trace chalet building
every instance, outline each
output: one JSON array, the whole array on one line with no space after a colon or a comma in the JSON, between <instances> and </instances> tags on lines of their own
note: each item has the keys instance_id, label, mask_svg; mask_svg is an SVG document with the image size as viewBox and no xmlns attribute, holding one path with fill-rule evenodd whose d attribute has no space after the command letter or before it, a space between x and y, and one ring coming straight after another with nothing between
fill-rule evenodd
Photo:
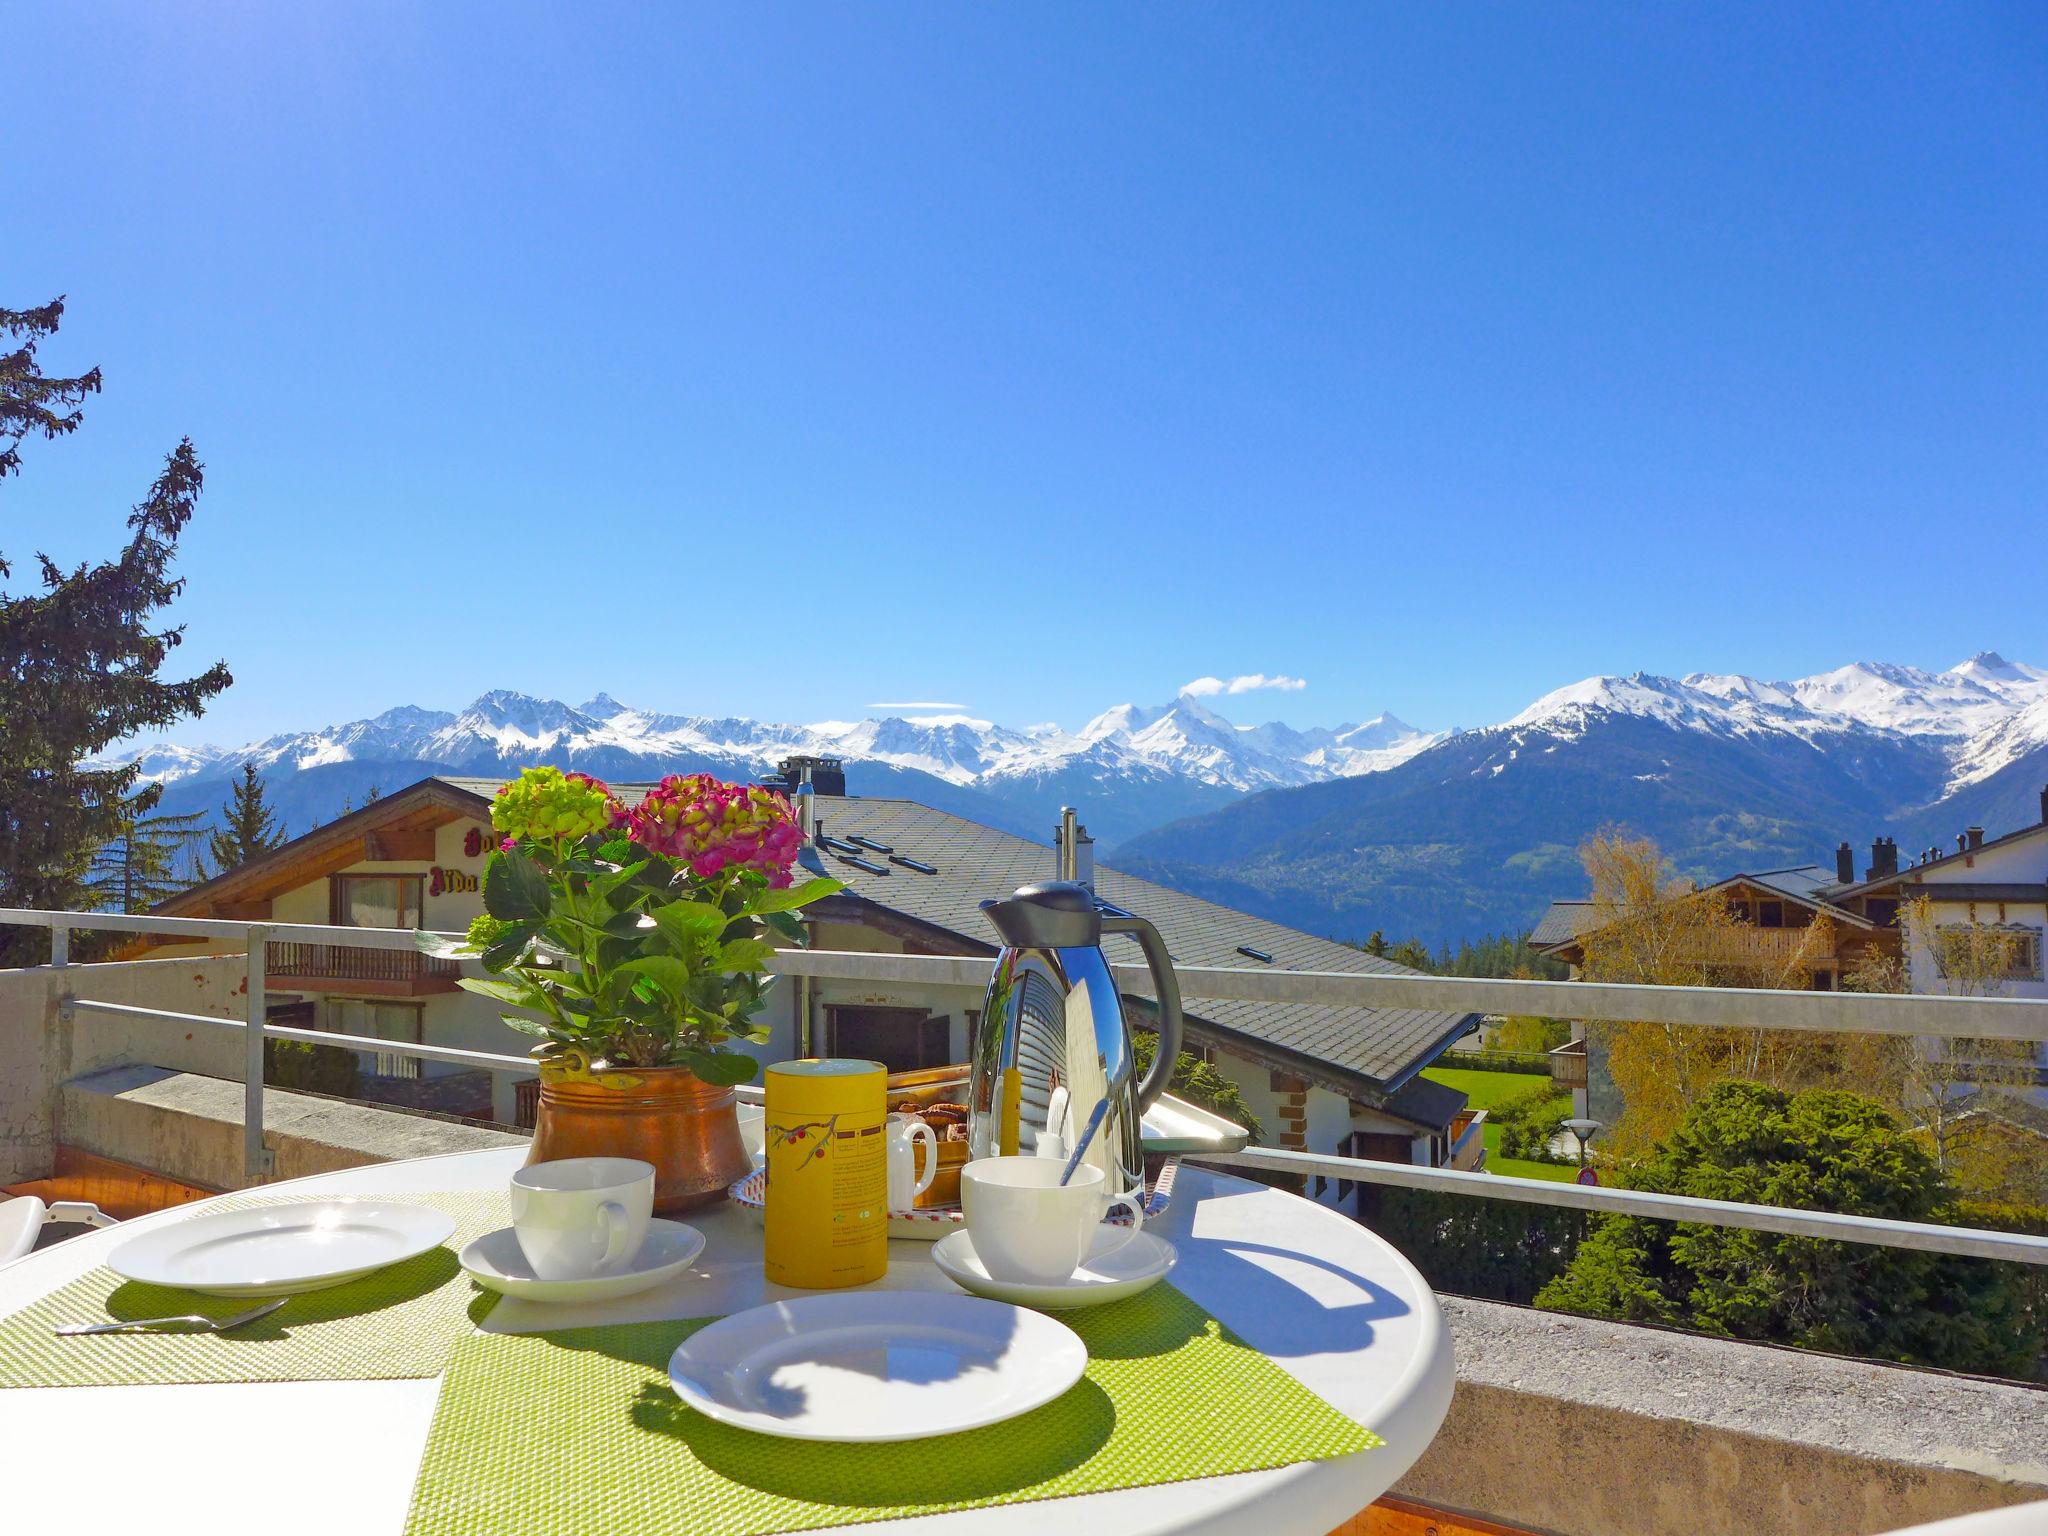
<instances>
[{"instance_id":1,"label":"chalet building","mask_svg":"<svg viewBox=\"0 0 2048 1536\"><path fill-rule=\"evenodd\" d=\"M1797 977L1807 986L1821 991L1839 988L1841 976L1853 970L1871 944L1896 946L1896 938L1887 939L1880 918L1835 902L1830 896L1838 876L1819 865L1804 865L1732 875L1704 889L1704 893L1719 895L1743 927L1712 954L1697 957L1704 967L1736 975L1761 971ZM1585 939L1598 930L1595 909L1590 901L1554 901L1530 936L1532 948L1568 964L1575 975L1584 962Z\"/></svg>"},{"instance_id":2,"label":"chalet building","mask_svg":"<svg viewBox=\"0 0 2048 1536\"><path fill-rule=\"evenodd\" d=\"M1474 1014L1205 1001L1187 1015L1187 1046L1237 1084L1272 1144L1432 1165L1476 1166L1484 1154L1461 1093L1422 1079L1420 1070L1478 1022ZM159 914L460 932L481 910L481 874L494 841L488 815L500 780L434 776L386 797L161 904ZM978 904L1055 873L1050 848L910 801L815 794L817 832L804 857L848 887L803 914L816 949L988 957L998 946ZM269 950L270 1017L298 1026L523 1055L533 1042L500 1022L498 1004L456 987L457 967L416 954L273 942ZM783 978L759 1018L769 1038L751 1050L764 1061L818 1053L874 1058L896 1071L965 1062L982 990ZM1395 963L1101 867L1091 874L1099 900L1151 920L1180 964L1362 972L1402 971ZM517 1124L532 1123L532 1080L364 1052L361 1094ZM612 786L630 804L645 786ZM842 787L814 769L813 787Z\"/></svg>"},{"instance_id":3,"label":"chalet building","mask_svg":"<svg viewBox=\"0 0 2048 1536\"><path fill-rule=\"evenodd\" d=\"M2001 996L2048 998L2043 944L2048 942L2048 788L2042 789L2040 821L1991 840L1975 825L1957 834L1953 848L1929 847L1902 864L1895 839L1877 838L1859 879L1854 851L1846 841L1838 846L1832 871L1814 865L1731 876L1705 889L1722 894L1747 927L1727 960L1731 971L1796 961L1814 988L1834 988L1872 952L1901 959L1912 991L1935 994L1954 990L1926 934L1908 944L1899 918L1908 902L1928 899L1934 929L1983 925L2009 934L2011 967L1995 984ZM1592 903L1581 901L1554 901L1530 936L1533 948L1569 963L1576 977L1584 961L1586 939L1598 929ZM1615 1108L1598 1060L1587 1061L1585 1041L1576 1039L1560 1053L1579 1060L1561 1063L1555 1074L1574 1088L1578 1113L1600 1118ZM2037 1080L2048 1081L2048 1045L2035 1069ZM1824 943L1812 929L1825 917ZM2035 1098L2048 1104L2048 1095L2036 1088Z\"/></svg>"}]
</instances>

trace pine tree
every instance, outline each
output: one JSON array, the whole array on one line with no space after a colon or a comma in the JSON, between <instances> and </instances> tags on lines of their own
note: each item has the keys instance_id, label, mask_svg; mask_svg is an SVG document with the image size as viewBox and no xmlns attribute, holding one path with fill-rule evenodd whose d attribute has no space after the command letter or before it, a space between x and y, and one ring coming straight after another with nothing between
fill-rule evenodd
<instances>
[{"instance_id":1,"label":"pine tree","mask_svg":"<svg viewBox=\"0 0 2048 1536\"><path fill-rule=\"evenodd\" d=\"M203 481L203 469L187 439L168 455L164 470L128 519L129 540L114 559L65 569L39 555L41 590L20 595L0 591L0 906L75 908L91 896L94 859L154 811L162 786L138 786L140 766L89 767L86 760L127 736L194 716L233 681L223 662L186 681L166 681L158 674L183 630L154 627L155 615L176 598L184 583L169 574L179 537L192 515ZM0 478L19 473L21 441L35 434L51 440L76 430L81 400L101 387L98 369L73 378L46 378L36 358L37 344L57 330L64 309L61 298L37 310L1 310L0 395ZM32 963L47 953L47 936L34 929L0 932L0 966Z\"/></svg>"},{"instance_id":2,"label":"pine tree","mask_svg":"<svg viewBox=\"0 0 2048 1536\"><path fill-rule=\"evenodd\" d=\"M205 811L137 817L95 855L85 884L97 909L131 913L142 912L204 878L197 851L198 842L207 835Z\"/></svg>"},{"instance_id":3,"label":"pine tree","mask_svg":"<svg viewBox=\"0 0 2048 1536\"><path fill-rule=\"evenodd\" d=\"M282 844L287 838L287 831L268 808L265 799L265 787L253 763L244 763L241 778L233 784L230 801L222 807L223 826L211 834L208 851L213 873L225 873Z\"/></svg>"}]
</instances>

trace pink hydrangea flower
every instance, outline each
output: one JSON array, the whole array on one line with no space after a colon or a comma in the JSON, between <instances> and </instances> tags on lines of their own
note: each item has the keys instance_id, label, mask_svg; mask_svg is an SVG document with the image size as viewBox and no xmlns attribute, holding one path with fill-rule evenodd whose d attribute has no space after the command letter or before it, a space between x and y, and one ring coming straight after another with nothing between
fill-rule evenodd
<instances>
[{"instance_id":1,"label":"pink hydrangea flower","mask_svg":"<svg viewBox=\"0 0 2048 1536\"><path fill-rule=\"evenodd\" d=\"M787 800L779 793L759 787L730 784L707 774L665 777L624 820L635 840L651 850L683 861L699 879L712 879L735 867L763 875L774 888L786 887L803 838Z\"/></svg>"}]
</instances>

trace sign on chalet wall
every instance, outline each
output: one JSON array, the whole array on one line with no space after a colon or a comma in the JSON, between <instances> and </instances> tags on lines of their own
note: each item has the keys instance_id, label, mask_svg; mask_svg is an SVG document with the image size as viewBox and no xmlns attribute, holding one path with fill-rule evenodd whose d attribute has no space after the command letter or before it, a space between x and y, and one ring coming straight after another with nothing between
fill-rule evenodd
<instances>
[{"instance_id":1,"label":"sign on chalet wall","mask_svg":"<svg viewBox=\"0 0 2048 1536\"><path fill-rule=\"evenodd\" d=\"M438 896L446 892L477 892L480 888L480 879L477 874L442 866L434 866L429 869L427 895Z\"/></svg>"}]
</instances>

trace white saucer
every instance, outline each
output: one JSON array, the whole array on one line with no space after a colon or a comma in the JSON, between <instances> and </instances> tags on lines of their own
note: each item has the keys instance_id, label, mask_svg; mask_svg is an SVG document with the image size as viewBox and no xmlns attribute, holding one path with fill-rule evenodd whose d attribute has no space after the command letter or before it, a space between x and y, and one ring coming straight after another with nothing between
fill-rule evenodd
<instances>
[{"instance_id":1,"label":"white saucer","mask_svg":"<svg viewBox=\"0 0 2048 1536\"><path fill-rule=\"evenodd\" d=\"M996 1302L948 1293L848 1291L772 1303L721 1319L683 1341L669 1363L670 1382L685 1403L714 1420L767 1434L804 1440L882 1442L949 1434L1011 1419L1054 1399L1074 1385L1088 1362L1086 1346L1067 1326L1049 1317Z\"/></svg>"},{"instance_id":2,"label":"white saucer","mask_svg":"<svg viewBox=\"0 0 2048 1536\"><path fill-rule=\"evenodd\" d=\"M149 1230L118 1244L108 1256L108 1267L130 1280L223 1296L283 1296L330 1287L427 1252L454 1233L455 1218L431 1207L405 1202L348 1198L286 1203L193 1216Z\"/></svg>"},{"instance_id":3,"label":"white saucer","mask_svg":"<svg viewBox=\"0 0 2048 1536\"><path fill-rule=\"evenodd\" d=\"M1071 1278L1048 1284L1002 1281L989 1275L966 1229L947 1235L931 1248L935 1266L963 1289L987 1298L1038 1309L1063 1310L1106 1304L1143 1291L1165 1278L1178 1260L1173 1244L1148 1232L1140 1231L1107 1254L1100 1252L1125 1238L1125 1229L1105 1225L1091 1246L1091 1251Z\"/></svg>"},{"instance_id":4,"label":"white saucer","mask_svg":"<svg viewBox=\"0 0 2048 1536\"><path fill-rule=\"evenodd\" d=\"M543 1302L595 1302L637 1293L660 1283L685 1270L700 1254L706 1241L700 1231L686 1224L653 1218L644 1245L622 1270L601 1276L564 1280L543 1280L535 1275L511 1227L498 1229L474 1240L458 1255L461 1267L485 1288L522 1299Z\"/></svg>"}]
</instances>

